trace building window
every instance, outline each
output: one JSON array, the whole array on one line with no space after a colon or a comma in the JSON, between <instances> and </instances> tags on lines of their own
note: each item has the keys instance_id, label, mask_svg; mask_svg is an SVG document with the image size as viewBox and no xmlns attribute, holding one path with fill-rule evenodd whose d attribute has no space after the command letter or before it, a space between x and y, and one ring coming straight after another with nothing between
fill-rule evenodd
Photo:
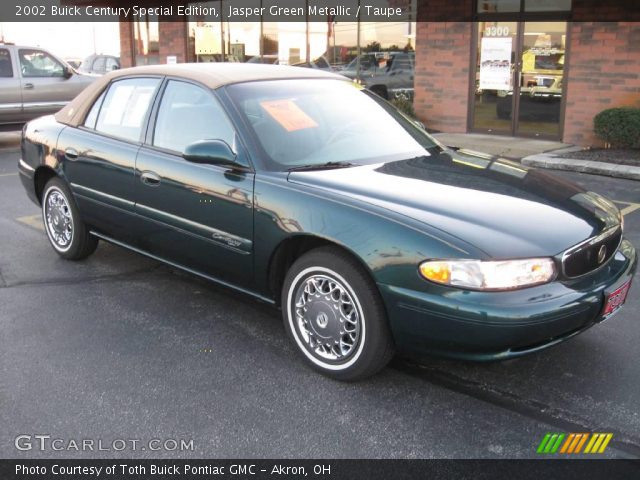
<instances>
[{"instance_id":1,"label":"building window","mask_svg":"<svg viewBox=\"0 0 640 480\"><path fill-rule=\"evenodd\" d=\"M224 24L226 49L225 50L226 61L235 62L245 62L252 58L260 56L260 22L225 22ZM259 9L261 5L261 0L243 0L241 6L246 8ZM223 4L225 8L230 4L230 0L224 0Z\"/></svg>"},{"instance_id":2,"label":"building window","mask_svg":"<svg viewBox=\"0 0 640 480\"><path fill-rule=\"evenodd\" d=\"M193 53L193 58L198 62L218 62L223 61L224 55L224 38L221 19L217 19L212 15L207 16L194 16L190 17L188 32L190 49ZM221 6L221 1L212 1L190 4L196 6L207 7L208 11L215 11L220 12Z\"/></svg>"},{"instance_id":3,"label":"building window","mask_svg":"<svg viewBox=\"0 0 640 480\"><path fill-rule=\"evenodd\" d=\"M525 0L524 4L524 8L525 12L555 12L562 11L567 12L571 11L572 4L572 0Z\"/></svg>"},{"instance_id":4,"label":"building window","mask_svg":"<svg viewBox=\"0 0 640 480\"><path fill-rule=\"evenodd\" d=\"M189 51L188 58L200 62L243 62L290 65L338 72L359 81L389 99L399 96L412 98L413 94L416 0L385 0L392 6L403 5L408 14L407 20L399 22L347 22L328 16L325 21L302 22L286 21L226 22L222 14L218 17L192 16L189 23L188 35ZM232 0L189 3L206 11L224 12ZM245 0L243 6L268 9L277 0ZM345 4L356 11L359 0L345 0Z\"/></svg>"},{"instance_id":5,"label":"building window","mask_svg":"<svg viewBox=\"0 0 640 480\"><path fill-rule=\"evenodd\" d=\"M477 0L477 13L481 14L502 13L537 12L571 12L572 0Z\"/></svg>"},{"instance_id":6,"label":"building window","mask_svg":"<svg viewBox=\"0 0 640 480\"><path fill-rule=\"evenodd\" d=\"M134 48L134 65L151 65L158 64L160 59L159 54L159 24L156 16L146 15L143 19L137 20L133 22Z\"/></svg>"},{"instance_id":7,"label":"building window","mask_svg":"<svg viewBox=\"0 0 640 480\"><path fill-rule=\"evenodd\" d=\"M521 7L521 0L478 0L477 13L496 13L515 12L519 12Z\"/></svg>"}]
</instances>

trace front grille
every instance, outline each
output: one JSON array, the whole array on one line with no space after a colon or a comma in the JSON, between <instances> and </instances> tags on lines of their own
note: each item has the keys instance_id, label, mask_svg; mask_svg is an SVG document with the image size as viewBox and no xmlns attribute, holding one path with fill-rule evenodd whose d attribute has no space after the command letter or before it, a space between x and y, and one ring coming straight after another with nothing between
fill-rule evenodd
<instances>
[{"instance_id":1,"label":"front grille","mask_svg":"<svg viewBox=\"0 0 640 480\"><path fill-rule=\"evenodd\" d=\"M622 229L618 227L609 230L566 251L563 256L563 266L564 274L568 277L577 277L588 273L598 268L606 263L615 253L622 239ZM603 258L599 258L600 249L604 246L606 249L606 253Z\"/></svg>"}]
</instances>

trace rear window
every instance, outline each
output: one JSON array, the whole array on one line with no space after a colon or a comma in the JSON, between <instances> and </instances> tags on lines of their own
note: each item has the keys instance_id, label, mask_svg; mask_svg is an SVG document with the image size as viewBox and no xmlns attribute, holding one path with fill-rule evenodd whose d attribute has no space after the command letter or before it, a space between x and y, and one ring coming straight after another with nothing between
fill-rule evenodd
<instances>
[{"instance_id":1,"label":"rear window","mask_svg":"<svg viewBox=\"0 0 640 480\"><path fill-rule=\"evenodd\" d=\"M95 128L98 132L136 142L140 141L143 126L160 80L153 78L135 78L116 81L109 87L99 112Z\"/></svg>"}]
</instances>

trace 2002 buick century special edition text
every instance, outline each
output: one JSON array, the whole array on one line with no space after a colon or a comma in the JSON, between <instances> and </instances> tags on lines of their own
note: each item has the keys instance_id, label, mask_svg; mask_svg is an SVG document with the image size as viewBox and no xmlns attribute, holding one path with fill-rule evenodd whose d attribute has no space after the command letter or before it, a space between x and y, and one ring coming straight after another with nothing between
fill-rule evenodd
<instances>
[{"instance_id":1,"label":"2002 buick century special edition text","mask_svg":"<svg viewBox=\"0 0 640 480\"><path fill-rule=\"evenodd\" d=\"M382 99L339 76L311 69L253 64L186 64L122 69L95 82L56 115L32 121L24 127L19 171L28 195L40 205L49 242L60 256L75 261L94 252L101 238L281 306L285 328L305 360L321 372L344 381L366 377L383 368L395 350L414 355L431 353L475 360L505 359L540 350L569 338L612 315L624 303L637 262L635 249L623 236L623 220L616 206L601 196L513 162L468 151L447 149Z\"/></svg>"}]
</instances>

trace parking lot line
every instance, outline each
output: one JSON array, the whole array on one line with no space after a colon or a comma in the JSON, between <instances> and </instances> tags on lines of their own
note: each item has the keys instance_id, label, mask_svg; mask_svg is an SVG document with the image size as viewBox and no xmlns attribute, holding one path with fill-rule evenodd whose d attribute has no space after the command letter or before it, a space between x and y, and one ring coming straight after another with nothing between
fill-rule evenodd
<instances>
[{"instance_id":1,"label":"parking lot line","mask_svg":"<svg viewBox=\"0 0 640 480\"><path fill-rule=\"evenodd\" d=\"M12 172L14 173L0 173L0 177L5 177L17 175L17 172Z\"/></svg>"},{"instance_id":2,"label":"parking lot line","mask_svg":"<svg viewBox=\"0 0 640 480\"><path fill-rule=\"evenodd\" d=\"M639 209L640 209L640 203L637 203L621 201L614 200L615 203L622 205L626 205L627 206L623 208L622 207L621 212L623 216L626 216L635 211Z\"/></svg>"},{"instance_id":3,"label":"parking lot line","mask_svg":"<svg viewBox=\"0 0 640 480\"><path fill-rule=\"evenodd\" d=\"M40 214L25 216L16 218L16 220L26 225L41 231L44 231L44 227L42 223L42 218Z\"/></svg>"}]
</instances>

